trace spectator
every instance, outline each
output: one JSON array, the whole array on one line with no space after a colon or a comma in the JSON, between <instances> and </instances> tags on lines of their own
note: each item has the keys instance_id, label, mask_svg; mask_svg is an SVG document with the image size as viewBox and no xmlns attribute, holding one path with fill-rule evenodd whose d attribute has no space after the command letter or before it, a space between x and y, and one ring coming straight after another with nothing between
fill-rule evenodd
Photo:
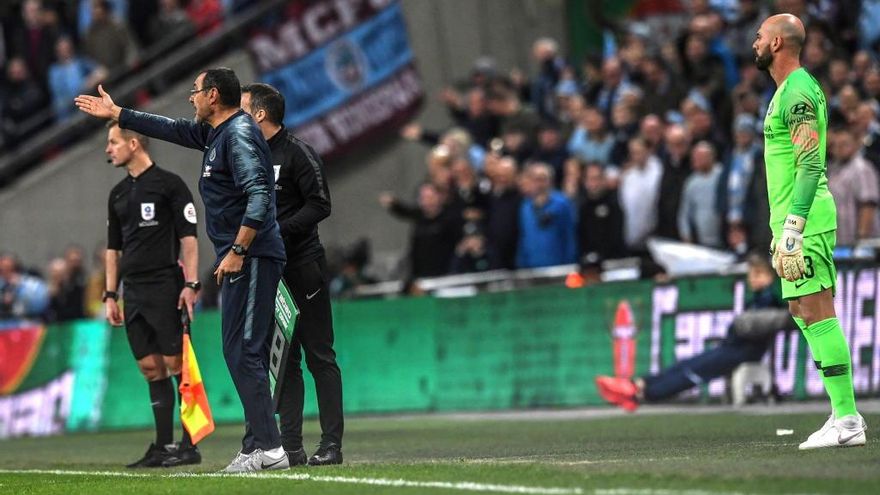
<instances>
[{"instance_id":1,"label":"spectator","mask_svg":"<svg viewBox=\"0 0 880 495\"><path fill-rule=\"evenodd\" d=\"M578 259L582 260L591 253L602 260L616 258L624 256L626 251L623 240L623 214L617 196L617 191L609 189L606 184L604 169L597 163L590 163L585 166L582 194L580 200L578 219L578 236L579 254Z\"/></svg>"},{"instance_id":2,"label":"spectator","mask_svg":"<svg viewBox=\"0 0 880 495\"><path fill-rule=\"evenodd\" d=\"M358 286L374 283L377 281L365 273L365 267L369 264L370 258L370 245L367 239L362 238L346 249L342 257L342 263L340 271L331 281L329 285L330 296L335 299L340 298L348 298L353 296Z\"/></svg>"},{"instance_id":3,"label":"spectator","mask_svg":"<svg viewBox=\"0 0 880 495\"><path fill-rule=\"evenodd\" d=\"M567 148L570 154L583 162L596 162L609 167L611 152L615 144L614 137L609 131L606 125L606 120L601 111L593 107L587 107L582 112L579 125L574 131L568 142Z\"/></svg>"},{"instance_id":4,"label":"spectator","mask_svg":"<svg viewBox=\"0 0 880 495\"><path fill-rule=\"evenodd\" d=\"M161 40L172 39L177 39L181 40L193 33L195 28L193 23L181 5L180 0L160 0L159 4L160 8L158 15L150 20L149 31L149 38L151 43L155 43Z\"/></svg>"},{"instance_id":5,"label":"spectator","mask_svg":"<svg viewBox=\"0 0 880 495\"><path fill-rule=\"evenodd\" d=\"M219 28L223 20L224 14L223 7L219 0L190 0L186 10L188 15L195 26L199 36L203 36L212 32Z\"/></svg>"},{"instance_id":6,"label":"spectator","mask_svg":"<svg viewBox=\"0 0 880 495\"><path fill-rule=\"evenodd\" d=\"M551 120L555 118L556 112L554 94L556 86L560 79L560 75L565 65L565 61L559 54L558 43L553 38L545 37L535 41L532 46L532 56L538 68L538 72L532 81L530 91L530 100L542 118L546 120Z\"/></svg>"},{"instance_id":7,"label":"spectator","mask_svg":"<svg viewBox=\"0 0 880 495\"><path fill-rule=\"evenodd\" d=\"M40 278L22 272L13 256L6 254L0 256L0 319L7 318L35 318L44 316L49 305L49 296L46 284Z\"/></svg>"},{"instance_id":8,"label":"spectator","mask_svg":"<svg viewBox=\"0 0 880 495\"><path fill-rule=\"evenodd\" d=\"M660 182L664 167L656 156L649 154L646 144L639 138L635 138L630 141L628 162L623 166L620 178L619 199L624 218L623 229L624 240L627 250L634 254L640 254L646 251L646 239L654 231L658 218L658 199Z\"/></svg>"},{"instance_id":9,"label":"spectator","mask_svg":"<svg viewBox=\"0 0 880 495\"><path fill-rule=\"evenodd\" d=\"M643 60L639 67L643 81L644 92L643 97L643 109L648 114L655 114L664 118L669 111L677 111L681 102L686 95L685 84L671 73L661 58L657 57L650 57ZM749 35L754 37L754 32Z\"/></svg>"},{"instance_id":10,"label":"spectator","mask_svg":"<svg viewBox=\"0 0 880 495\"><path fill-rule=\"evenodd\" d=\"M861 239L880 236L880 223L878 225L877 206L880 201L880 187L876 170L860 153L857 137L847 129L835 133L830 147L831 159L828 163L828 187L834 198L837 210L837 245L854 245Z\"/></svg>"},{"instance_id":11,"label":"spectator","mask_svg":"<svg viewBox=\"0 0 880 495\"><path fill-rule=\"evenodd\" d=\"M93 0L79 0L77 20L77 32L80 38L84 38L93 21L94 11ZM107 0L108 10L112 16L119 20L126 19L127 15L129 0ZM148 3L143 0L134 0L135 3Z\"/></svg>"},{"instance_id":12,"label":"spectator","mask_svg":"<svg viewBox=\"0 0 880 495\"><path fill-rule=\"evenodd\" d=\"M690 136L685 128L680 125L672 125L667 128L665 132L663 147L660 154L662 165L662 177L660 184L658 211L658 222L656 232L657 236L676 240L680 239L677 220L681 197L681 193L686 179L690 172Z\"/></svg>"},{"instance_id":13,"label":"spectator","mask_svg":"<svg viewBox=\"0 0 880 495\"><path fill-rule=\"evenodd\" d=\"M420 186L417 206L406 205L389 193L382 193L379 198L380 204L394 215L413 223L408 258L410 266L410 277L414 279L440 276L448 274L454 249L461 236L462 228L461 222L445 205L445 193L432 183L427 183Z\"/></svg>"},{"instance_id":14,"label":"spectator","mask_svg":"<svg viewBox=\"0 0 880 495\"><path fill-rule=\"evenodd\" d=\"M92 0L92 21L84 35L83 44L84 52L89 58L109 71L114 72L125 66L133 56L135 48L132 38L126 26L112 16L110 10L111 6L109 0Z\"/></svg>"},{"instance_id":15,"label":"spectator","mask_svg":"<svg viewBox=\"0 0 880 495\"><path fill-rule=\"evenodd\" d=\"M554 177L557 177L555 187L560 188L564 170L564 163L570 156L560 130L559 125L553 122L543 122L539 128L536 149L528 161L547 163L554 169Z\"/></svg>"},{"instance_id":16,"label":"spectator","mask_svg":"<svg viewBox=\"0 0 880 495\"><path fill-rule=\"evenodd\" d=\"M517 244L519 236L519 211L522 199L517 186L517 165L514 159L510 157L498 158L491 154L491 165L487 166L487 173L491 181L492 188L487 200L485 233L487 238L488 250L491 256L490 265L494 268L514 269L516 265Z\"/></svg>"},{"instance_id":17,"label":"spectator","mask_svg":"<svg viewBox=\"0 0 880 495\"><path fill-rule=\"evenodd\" d=\"M628 150L628 144L629 140L637 135L639 130L639 122L635 110L631 105L621 102L614 106L612 113L612 124L614 143L609 159L610 163L614 164L618 166L625 161Z\"/></svg>"},{"instance_id":18,"label":"spectator","mask_svg":"<svg viewBox=\"0 0 880 495\"><path fill-rule=\"evenodd\" d=\"M76 110L73 101L74 97L97 86L106 76L106 71L88 60L76 55L72 40L67 37L59 37L56 46L56 62L49 67L49 86L51 91L55 115L57 120L65 120L74 114Z\"/></svg>"},{"instance_id":19,"label":"spectator","mask_svg":"<svg viewBox=\"0 0 880 495\"><path fill-rule=\"evenodd\" d=\"M613 57L608 59L602 64L601 75L602 82L597 94L594 104L602 114L606 121L610 121L612 109L622 98L626 92L634 89L630 82L626 79L621 62L618 58Z\"/></svg>"},{"instance_id":20,"label":"spectator","mask_svg":"<svg viewBox=\"0 0 880 495\"><path fill-rule=\"evenodd\" d=\"M736 117L734 128L735 145L731 155L726 182L726 196L727 246L739 255L745 255L748 251L761 249L765 243L769 246L769 241L763 233L768 230L769 219L765 212L769 212L763 157L761 146L755 137L757 122L755 118L747 114L742 114Z\"/></svg>"},{"instance_id":21,"label":"spectator","mask_svg":"<svg viewBox=\"0 0 880 495\"><path fill-rule=\"evenodd\" d=\"M738 10L734 19L726 30L726 37L727 43L736 58L742 61L750 61L754 56L752 46L755 36L762 22L768 16L761 3L757 0L739 0L738 5Z\"/></svg>"},{"instance_id":22,"label":"spectator","mask_svg":"<svg viewBox=\"0 0 880 495\"><path fill-rule=\"evenodd\" d=\"M14 58L9 61L7 68L7 79L6 96L3 112L3 133L8 139L8 144L13 147L34 133L44 121L37 116L46 106L47 101L46 96L41 87L30 75L26 63L20 58Z\"/></svg>"},{"instance_id":23,"label":"spectator","mask_svg":"<svg viewBox=\"0 0 880 495\"><path fill-rule=\"evenodd\" d=\"M47 283L50 300L48 316L48 321L61 322L84 318L85 314L84 310L82 286L76 286L69 266L63 258L55 258L49 262L48 271L48 278Z\"/></svg>"},{"instance_id":24,"label":"spectator","mask_svg":"<svg viewBox=\"0 0 880 495\"><path fill-rule=\"evenodd\" d=\"M533 163L526 168L523 184L523 200L520 209L520 227L517 258L517 268L534 268L572 263L576 261L575 225L573 208L568 198L558 191L553 189L553 169L549 165L541 163Z\"/></svg>"},{"instance_id":25,"label":"spectator","mask_svg":"<svg viewBox=\"0 0 880 495\"><path fill-rule=\"evenodd\" d=\"M861 144L864 158L876 169L880 166L880 124L877 120L878 103L868 100L859 104L855 113L854 119L851 125L851 129L858 139Z\"/></svg>"},{"instance_id":26,"label":"spectator","mask_svg":"<svg viewBox=\"0 0 880 495\"><path fill-rule=\"evenodd\" d=\"M643 140L652 154L659 154L663 143L664 133L665 128L662 120L656 115L652 114L648 114L639 122L639 132L638 136Z\"/></svg>"},{"instance_id":27,"label":"spectator","mask_svg":"<svg viewBox=\"0 0 880 495\"><path fill-rule=\"evenodd\" d=\"M519 97L510 84L496 81L488 95L487 107L491 115L499 119L500 131L503 137L507 134L521 134L524 138L523 146L530 149L534 142L541 120L533 108L522 103Z\"/></svg>"},{"instance_id":28,"label":"spectator","mask_svg":"<svg viewBox=\"0 0 880 495\"><path fill-rule=\"evenodd\" d=\"M451 270L451 274L459 274L486 271L493 268L491 264L492 256L489 255L485 236L480 231L475 231L465 235L456 247L452 261Z\"/></svg>"},{"instance_id":29,"label":"spectator","mask_svg":"<svg viewBox=\"0 0 880 495\"><path fill-rule=\"evenodd\" d=\"M683 241L708 247L719 248L723 247L721 228L721 219L716 208L718 185L722 167L716 161L716 154L715 149L709 142L701 141L696 144L691 152L691 164L693 172L686 180L684 185L678 217L679 231Z\"/></svg>"},{"instance_id":30,"label":"spectator","mask_svg":"<svg viewBox=\"0 0 880 495\"><path fill-rule=\"evenodd\" d=\"M28 71L44 92L46 88L45 83L49 67L53 60L57 33L45 25L41 12L43 6L41 0L26 0L22 3L21 14L23 22L13 36L13 56L26 62Z\"/></svg>"}]
</instances>

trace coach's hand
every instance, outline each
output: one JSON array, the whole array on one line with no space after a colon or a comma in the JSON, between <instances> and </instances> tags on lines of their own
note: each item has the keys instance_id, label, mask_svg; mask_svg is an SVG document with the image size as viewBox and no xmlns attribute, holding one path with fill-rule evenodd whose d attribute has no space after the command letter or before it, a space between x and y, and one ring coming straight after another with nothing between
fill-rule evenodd
<instances>
[{"instance_id":1,"label":"coach's hand","mask_svg":"<svg viewBox=\"0 0 880 495\"><path fill-rule=\"evenodd\" d=\"M229 251L217 268L214 273L218 285L222 285L222 280L224 276L237 274L242 271L244 257L236 254L231 251Z\"/></svg>"},{"instance_id":2,"label":"coach's hand","mask_svg":"<svg viewBox=\"0 0 880 495\"><path fill-rule=\"evenodd\" d=\"M118 120L122 108L115 104L110 95L104 91L102 85L98 85L99 96L81 95L75 97L74 101L77 107L82 111L95 117L107 119Z\"/></svg>"},{"instance_id":3,"label":"coach's hand","mask_svg":"<svg viewBox=\"0 0 880 495\"><path fill-rule=\"evenodd\" d=\"M188 287L184 287L181 291L179 297L177 308L179 310L186 308L190 321L194 321L194 314L193 309L198 297L198 292Z\"/></svg>"},{"instance_id":4,"label":"coach's hand","mask_svg":"<svg viewBox=\"0 0 880 495\"><path fill-rule=\"evenodd\" d=\"M774 266L779 276L791 282L800 279L805 274L806 270L802 249L803 239L803 232L805 224L805 219L798 216L789 214L785 220L781 237L776 245L774 253Z\"/></svg>"},{"instance_id":5,"label":"coach's hand","mask_svg":"<svg viewBox=\"0 0 880 495\"><path fill-rule=\"evenodd\" d=\"M124 315L116 300L112 298L107 298L105 301L105 312L108 322L113 326L122 326L124 321Z\"/></svg>"}]
</instances>

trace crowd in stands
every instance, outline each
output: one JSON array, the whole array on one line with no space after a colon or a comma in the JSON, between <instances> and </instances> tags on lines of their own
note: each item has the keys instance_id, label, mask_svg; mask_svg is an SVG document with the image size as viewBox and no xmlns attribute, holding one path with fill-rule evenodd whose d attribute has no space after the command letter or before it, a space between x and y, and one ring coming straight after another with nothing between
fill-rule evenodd
<instances>
[{"instance_id":1,"label":"crowd in stands","mask_svg":"<svg viewBox=\"0 0 880 495\"><path fill-rule=\"evenodd\" d=\"M551 37L537 40L532 47L533 71L527 76L520 70L503 70L489 56L476 59L469 79L443 90L439 96L455 126L433 132L413 121L400 132L403 138L430 146L426 156L426 177L413 203L384 192L378 200L392 215L413 224L407 260L411 279L483 270L530 268L633 256L647 257L646 242L652 235L734 252L741 256L752 250L767 251L771 239L763 155L763 118L776 86L770 77L756 69L752 44L761 22L772 13L787 12L800 16L807 28L802 64L820 81L827 94L829 114L827 176L838 207L838 245L851 245L863 238L878 236L878 168L880 164L880 65L877 49L880 24L865 21L880 18L880 2L779 0L774 2L693 0L689 2L662 2L670 8L641 15L639 10L618 27L607 31L604 53L574 63Z\"/></svg>"},{"instance_id":2,"label":"crowd in stands","mask_svg":"<svg viewBox=\"0 0 880 495\"><path fill-rule=\"evenodd\" d=\"M175 40L182 41L191 37L209 33L221 25L225 18L253 4L257 0L22 0L2 2L0 6L0 139L0 149L14 148L48 124L64 120L74 114L73 96L86 91L94 91L95 86L109 77L117 76L137 66L144 51L158 45L170 48Z\"/></svg>"},{"instance_id":3,"label":"crowd in stands","mask_svg":"<svg viewBox=\"0 0 880 495\"><path fill-rule=\"evenodd\" d=\"M48 322L62 322L91 317L104 317L103 304L101 300L105 284L103 266L103 249L96 253L92 271L88 273L84 261L84 251L79 245L70 245L64 251L62 255L51 259L43 272L22 266L14 254L8 253L0 254L0 320L14 318L41 319Z\"/></svg>"}]
</instances>

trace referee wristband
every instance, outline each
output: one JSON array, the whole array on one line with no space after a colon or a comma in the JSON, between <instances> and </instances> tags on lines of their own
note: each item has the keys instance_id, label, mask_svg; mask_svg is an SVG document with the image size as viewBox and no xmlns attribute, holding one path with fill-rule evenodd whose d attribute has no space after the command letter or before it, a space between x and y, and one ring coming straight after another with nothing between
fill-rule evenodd
<instances>
[{"instance_id":1,"label":"referee wristband","mask_svg":"<svg viewBox=\"0 0 880 495\"><path fill-rule=\"evenodd\" d=\"M118 301L118 296L117 292L113 291L104 291L102 298L102 302L105 302L109 297L109 299L113 299L114 301Z\"/></svg>"}]
</instances>

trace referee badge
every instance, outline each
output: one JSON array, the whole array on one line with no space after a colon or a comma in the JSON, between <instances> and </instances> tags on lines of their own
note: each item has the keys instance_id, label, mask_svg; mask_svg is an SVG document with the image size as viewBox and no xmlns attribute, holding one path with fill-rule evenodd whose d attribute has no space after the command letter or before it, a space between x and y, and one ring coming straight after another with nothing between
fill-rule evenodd
<instances>
[{"instance_id":1,"label":"referee badge","mask_svg":"<svg viewBox=\"0 0 880 495\"><path fill-rule=\"evenodd\" d=\"M151 220L155 218L155 203L141 203L141 215L143 220L147 221Z\"/></svg>"}]
</instances>

